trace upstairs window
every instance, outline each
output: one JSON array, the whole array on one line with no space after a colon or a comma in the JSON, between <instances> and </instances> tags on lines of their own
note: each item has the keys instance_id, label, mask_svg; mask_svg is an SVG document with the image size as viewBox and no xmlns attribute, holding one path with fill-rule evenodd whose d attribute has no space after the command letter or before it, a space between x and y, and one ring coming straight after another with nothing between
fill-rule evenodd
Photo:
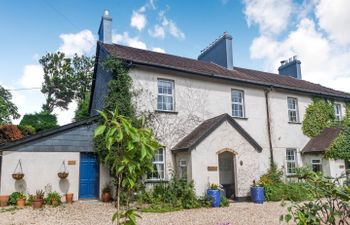
<instances>
[{"instance_id":1,"label":"upstairs window","mask_svg":"<svg viewBox=\"0 0 350 225\"><path fill-rule=\"evenodd\" d=\"M297 162L296 157L296 149L288 148L286 150L286 174L289 175L295 175L296 171Z\"/></svg>"},{"instance_id":2,"label":"upstairs window","mask_svg":"<svg viewBox=\"0 0 350 225\"><path fill-rule=\"evenodd\" d=\"M335 103L337 104L334 104L335 117L337 121L343 120L342 119L342 115L341 104Z\"/></svg>"},{"instance_id":3,"label":"upstairs window","mask_svg":"<svg viewBox=\"0 0 350 225\"><path fill-rule=\"evenodd\" d=\"M245 116L244 107L244 92L239 90L233 90L231 91L232 107L232 116L235 117L243 118Z\"/></svg>"},{"instance_id":4,"label":"upstairs window","mask_svg":"<svg viewBox=\"0 0 350 225\"><path fill-rule=\"evenodd\" d=\"M174 81L168 80L158 79L158 86L157 105L157 110L164 111L174 111Z\"/></svg>"},{"instance_id":5,"label":"upstairs window","mask_svg":"<svg viewBox=\"0 0 350 225\"><path fill-rule=\"evenodd\" d=\"M298 123L299 121L298 105L297 98L289 97L287 98L288 106L288 114L289 122L294 123Z\"/></svg>"},{"instance_id":6,"label":"upstairs window","mask_svg":"<svg viewBox=\"0 0 350 225\"><path fill-rule=\"evenodd\" d=\"M164 148L162 148L158 150L157 151L154 158L153 163L154 168L152 172L148 174L147 178L150 180L163 180L165 177L165 163Z\"/></svg>"}]
</instances>

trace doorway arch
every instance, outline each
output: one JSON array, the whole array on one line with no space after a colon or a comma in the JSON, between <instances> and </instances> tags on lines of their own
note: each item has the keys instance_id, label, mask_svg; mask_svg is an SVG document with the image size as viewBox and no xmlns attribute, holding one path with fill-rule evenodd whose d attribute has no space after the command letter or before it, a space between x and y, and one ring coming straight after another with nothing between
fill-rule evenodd
<instances>
[{"instance_id":1,"label":"doorway arch","mask_svg":"<svg viewBox=\"0 0 350 225\"><path fill-rule=\"evenodd\" d=\"M225 196L228 198L234 198L235 196L235 156L237 153L231 149L223 149L218 152L219 170L219 182L222 186L225 192Z\"/></svg>"}]
</instances>

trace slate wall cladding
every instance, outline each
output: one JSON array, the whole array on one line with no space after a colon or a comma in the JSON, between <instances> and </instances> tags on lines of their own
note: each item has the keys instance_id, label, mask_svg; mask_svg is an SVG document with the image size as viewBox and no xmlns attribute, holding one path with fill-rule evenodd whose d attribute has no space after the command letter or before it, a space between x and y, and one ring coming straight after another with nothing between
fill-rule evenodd
<instances>
[{"instance_id":1,"label":"slate wall cladding","mask_svg":"<svg viewBox=\"0 0 350 225\"><path fill-rule=\"evenodd\" d=\"M98 114L97 110L103 109L105 96L107 95L108 86L108 82L112 79L112 75L103 69L103 61L108 57L108 53L107 53L102 46L101 48L100 46L98 56L99 54L98 61L98 65L96 69L96 73L94 77L95 81L95 85L94 89L93 98L91 104L90 116L94 116Z\"/></svg>"},{"instance_id":2,"label":"slate wall cladding","mask_svg":"<svg viewBox=\"0 0 350 225\"><path fill-rule=\"evenodd\" d=\"M94 124L90 124L84 125L61 132L57 133L53 135L41 138L24 144L7 149L5 150L9 151L13 150L27 152L94 152L93 143L93 137L94 131L97 126L95 122Z\"/></svg>"}]
</instances>

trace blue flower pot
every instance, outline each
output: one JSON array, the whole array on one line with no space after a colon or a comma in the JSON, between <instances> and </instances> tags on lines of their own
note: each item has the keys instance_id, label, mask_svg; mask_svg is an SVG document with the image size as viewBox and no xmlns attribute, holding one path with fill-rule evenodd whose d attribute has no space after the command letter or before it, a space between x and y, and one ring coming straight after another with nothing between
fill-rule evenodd
<instances>
[{"instance_id":1,"label":"blue flower pot","mask_svg":"<svg viewBox=\"0 0 350 225\"><path fill-rule=\"evenodd\" d=\"M220 190L214 189L208 189L207 193L209 197L210 196L212 199L212 207L220 207Z\"/></svg>"},{"instance_id":2,"label":"blue flower pot","mask_svg":"<svg viewBox=\"0 0 350 225\"><path fill-rule=\"evenodd\" d=\"M264 187L251 187L251 198L254 203L263 204L264 200Z\"/></svg>"}]
</instances>

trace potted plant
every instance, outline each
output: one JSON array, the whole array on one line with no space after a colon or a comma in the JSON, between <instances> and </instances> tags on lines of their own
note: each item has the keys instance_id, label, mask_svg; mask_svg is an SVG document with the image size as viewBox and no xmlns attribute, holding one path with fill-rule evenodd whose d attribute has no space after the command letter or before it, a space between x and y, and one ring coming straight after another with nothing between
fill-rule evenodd
<instances>
[{"instance_id":1,"label":"potted plant","mask_svg":"<svg viewBox=\"0 0 350 225\"><path fill-rule=\"evenodd\" d=\"M251 198L254 203L263 204L264 200L264 187L262 186L254 180L253 181L253 185L251 187Z\"/></svg>"},{"instance_id":2,"label":"potted plant","mask_svg":"<svg viewBox=\"0 0 350 225\"><path fill-rule=\"evenodd\" d=\"M213 184L213 183L209 185L209 189L207 191L208 197L209 195L212 199L212 203L211 206L214 207L220 207L220 190L221 190L219 185L217 184Z\"/></svg>"},{"instance_id":3,"label":"potted plant","mask_svg":"<svg viewBox=\"0 0 350 225\"><path fill-rule=\"evenodd\" d=\"M16 192L15 199L16 197L16 203L19 208L23 208L25 206L26 200L26 195L22 192Z\"/></svg>"},{"instance_id":4,"label":"potted plant","mask_svg":"<svg viewBox=\"0 0 350 225\"><path fill-rule=\"evenodd\" d=\"M102 201L105 202L110 202L111 200L111 188L109 184L106 184L104 188L102 190Z\"/></svg>"},{"instance_id":5,"label":"potted plant","mask_svg":"<svg viewBox=\"0 0 350 225\"><path fill-rule=\"evenodd\" d=\"M36 194L34 197L32 207L33 205L33 209L37 209L42 207L44 196L45 192L42 190L38 190L37 189Z\"/></svg>"},{"instance_id":6,"label":"potted plant","mask_svg":"<svg viewBox=\"0 0 350 225\"><path fill-rule=\"evenodd\" d=\"M71 204L72 204L73 200L73 198L74 194L72 193L67 193L66 196L66 203Z\"/></svg>"},{"instance_id":7,"label":"potted plant","mask_svg":"<svg viewBox=\"0 0 350 225\"><path fill-rule=\"evenodd\" d=\"M48 201L46 202L54 206L57 206L61 204L61 195L57 192L51 192L49 193L48 193L46 201Z\"/></svg>"},{"instance_id":8,"label":"potted plant","mask_svg":"<svg viewBox=\"0 0 350 225\"><path fill-rule=\"evenodd\" d=\"M0 195L0 207L4 207L7 206L9 199L9 195Z\"/></svg>"}]
</instances>

